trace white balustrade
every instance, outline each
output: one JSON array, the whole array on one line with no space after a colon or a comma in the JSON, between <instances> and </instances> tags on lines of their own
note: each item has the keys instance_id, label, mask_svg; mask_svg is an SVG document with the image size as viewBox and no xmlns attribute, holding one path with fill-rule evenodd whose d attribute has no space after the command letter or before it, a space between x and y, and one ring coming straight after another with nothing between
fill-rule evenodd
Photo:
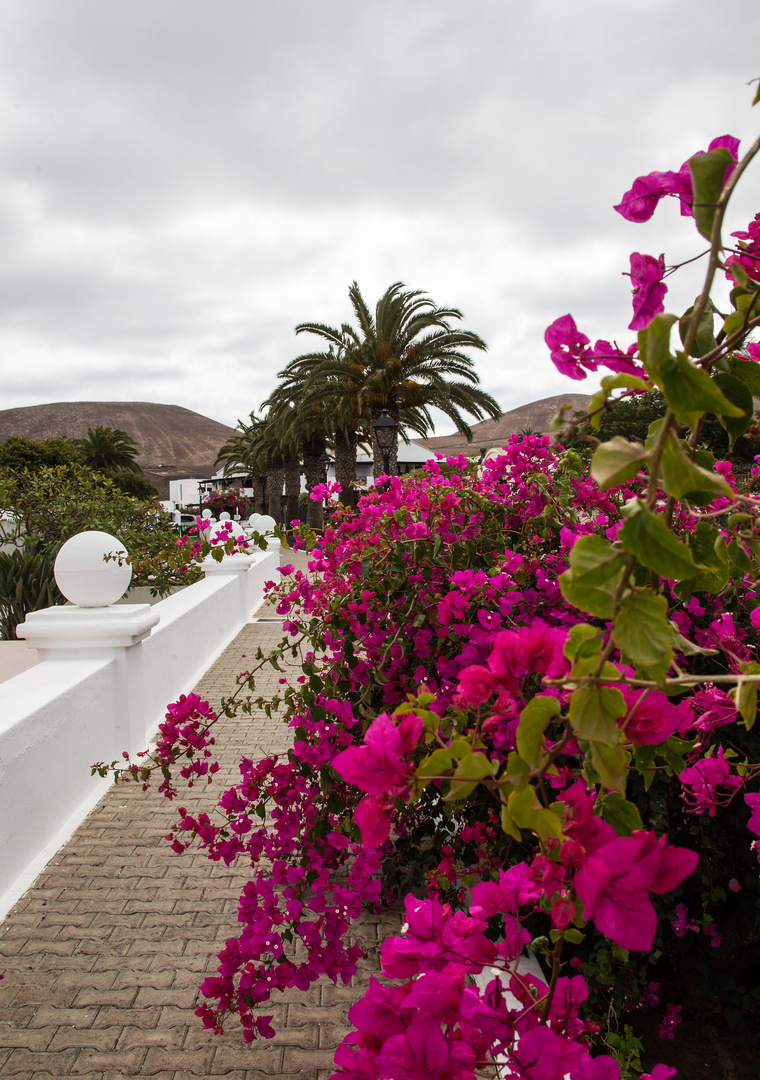
<instances>
[{"instance_id":1,"label":"white balustrade","mask_svg":"<svg viewBox=\"0 0 760 1080\"><path fill-rule=\"evenodd\" d=\"M128 586L132 568L117 559L104 562L103 555L124 549L117 538L93 531L75 536L62 547L56 564L56 581L71 603L30 613L16 631L39 656L41 662L0 684L0 918L4 915L107 790L110 780L90 777L90 765L96 761L108 762L145 749L164 717L167 705L191 689L262 603L264 582L275 577L280 548L237 555L204 565L205 578L155 604L115 603Z\"/></svg>"}]
</instances>

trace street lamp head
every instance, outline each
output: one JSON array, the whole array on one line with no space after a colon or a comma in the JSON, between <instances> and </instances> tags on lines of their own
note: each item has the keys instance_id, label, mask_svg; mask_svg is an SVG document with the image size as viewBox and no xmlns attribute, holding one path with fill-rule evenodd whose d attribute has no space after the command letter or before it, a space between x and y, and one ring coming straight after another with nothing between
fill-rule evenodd
<instances>
[{"instance_id":1,"label":"street lamp head","mask_svg":"<svg viewBox=\"0 0 760 1080\"><path fill-rule=\"evenodd\" d=\"M395 442L398 424L389 413L387 409L383 409L373 425L373 429L379 446L382 451L386 452L390 451Z\"/></svg>"}]
</instances>

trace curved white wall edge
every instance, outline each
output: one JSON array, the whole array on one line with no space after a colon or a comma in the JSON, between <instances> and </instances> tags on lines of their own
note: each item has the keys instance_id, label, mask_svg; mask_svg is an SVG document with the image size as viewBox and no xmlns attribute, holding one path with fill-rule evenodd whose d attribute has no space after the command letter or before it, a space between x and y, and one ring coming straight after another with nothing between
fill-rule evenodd
<instances>
[{"instance_id":1,"label":"curved white wall edge","mask_svg":"<svg viewBox=\"0 0 760 1080\"><path fill-rule=\"evenodd\" d=\"M13 907L34 883L37 878L60 850L71 838L86 817L99 803L113 785L113 780L106 778L93 778L92 783L93 789L64 823L44 848L37 852L21 874L15 878L10 888L0 895L0 920L4 919Z\"/></svg>"}]
</instances>

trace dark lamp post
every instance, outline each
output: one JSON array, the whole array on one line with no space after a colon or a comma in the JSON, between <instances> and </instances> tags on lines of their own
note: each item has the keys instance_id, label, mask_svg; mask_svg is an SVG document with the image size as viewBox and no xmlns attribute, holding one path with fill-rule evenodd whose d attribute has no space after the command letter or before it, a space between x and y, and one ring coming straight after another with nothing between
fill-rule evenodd
<instances>
[{"instance_id":1,"label":"dark lamp post","mask_svg":"<svg viewBox=\"0 0 760 1080\"><path fill-rule=\"evenodd\" d=\"M385 475L389 474L390 467L389 462L390 452L395 442L398 425L389 413L387 409L383 409L373 426L374 433L383 458L383 468Z\"/></svg>"},{"instance_id":2,"label":"dark lamp post","mask_svg":"<svg viewBox=\"0 0 760 1080\"><path fill-rule=\"evenodd\" d=\"M328 466L333 462L329 455L325 449L318 459L322 467L323 483L327 483L327 474Z\"/></svg>"}]
</instances>

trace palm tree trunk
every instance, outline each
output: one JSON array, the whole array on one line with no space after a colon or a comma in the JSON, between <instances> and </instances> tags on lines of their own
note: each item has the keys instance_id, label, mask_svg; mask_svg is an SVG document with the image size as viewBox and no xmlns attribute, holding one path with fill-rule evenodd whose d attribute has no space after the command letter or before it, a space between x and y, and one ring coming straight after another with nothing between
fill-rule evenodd
<instances>
[{"instance_id":1,"label":"palm tree trunk","mask_svg":"<svg viewBox=\"0 0 760 1080\"><path fill-rule=\"evenodd\" d=\"M265 501L265 484L258 474L252 477L253 483L254 512L262 515L266 512Z\"/></svg>"},{"instance_id":2,"label":"palm tree trunk","mask_svg":"<svg viewBox=\"0 0 760 1080\"><path fill-rule=\"evenodd\" d=\"M267 482L268 514L273 517L276 523L280 524L282 516L282 497L285 477L284 462L282 458L278 457L271 460L267 469Z\"/></svg>"},{"instance_id":3,"label":"palm tree trunk","mask_svg":"<svg viewBox=\"0 0 760 1080\"><path fill-rule=\"evenodd\" d=\"M373 426L371 443L373 455L373 475L375 480L385 472L383 455L383 451L380 447ZM399 421L399 410L397 402L387 402L372 407L371 417L373 425L385 408L398 425ZM395 433L394 441L388 454L388 475L398 475L398 427Z\"/></svg>"},{"instance_id":4,"label":"palm tree trunk","mask_svg":"<svg viewBox=\"0 0 760 1080\"><path fill-rule=\"evenodd\" d=\"M299 517L299 503L301 476L301 468L300 461L296 458L288 458L285 463L286 522L288 528L291 521Z\"/></svg>"},{"instance_id":5,"label":"palm tree trunk","mask_svg":"<svg viewBox=\"0 0 760 1080\"><path fill-rule=\"evenodd\" d=\"M356 464L358 437L357 432L346 432L336 427L334 438L335 464L336 479L341 485L340 502L350 507L355 505L355 492L353 487L356 477Z\"/></svg>"},{"instance_id":6,"label":"palm tree trunk","mask_svg":"<svg viewBox=\"0 0 760 1080\"><path fill-rule=\"evenodd\" d=\"M303 468L308 494L318 484L322 483L324 479L322 465L319 459L325 448L325 439L323 434L315 434L304 441L302 449L303 459ZM309 499L307 514L307 524L313 529L322 529L322 503Z\"/></svg>"}]
</instances>

